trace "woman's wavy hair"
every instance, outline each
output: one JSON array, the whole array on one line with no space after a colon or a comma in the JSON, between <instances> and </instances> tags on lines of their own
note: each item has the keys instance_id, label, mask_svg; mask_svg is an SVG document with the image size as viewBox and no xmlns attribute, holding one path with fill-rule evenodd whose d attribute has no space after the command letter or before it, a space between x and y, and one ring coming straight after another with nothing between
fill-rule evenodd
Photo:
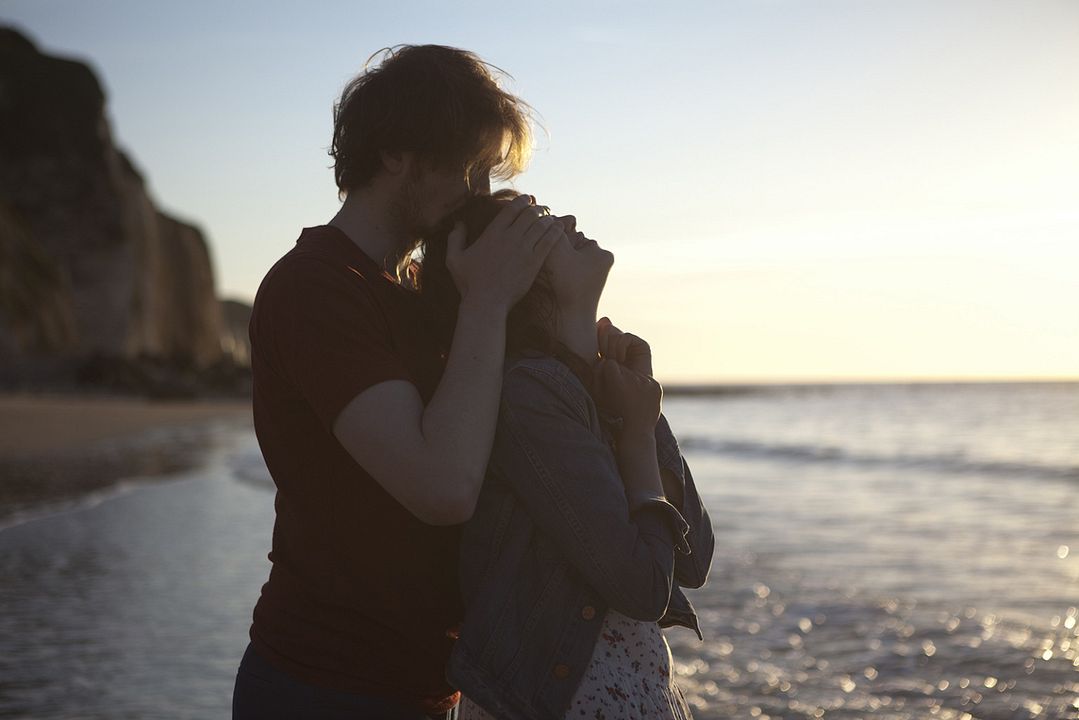
<instances>
[{"instance_id":1,"label":"woman's wavy hair","mask_svg":"<svg viewBox=\"0 0 1079 720\"><path fill-rule=\"evenodd\" d=\"M416 279L421 305L429 326L444 357L448 354L455 330L461 297L446 263L449 234L457 221L463 222L466 229L465 247L472 245L506 204L519 194L512 190L501 190L491 195L474 196L467 203L445 220L438 230L424 241L422 258L418 264ZM590 391L591 387L589 364L557 340L559 318L557 304L547 271L541 268L530 290L512 307L507 317L506 356L531 351L554 356L569 366Z\"/></svg>"},{"instance_id":2,"label":"woman's wavy hair","mask_svg":"<svg viewBox=\"0 0 1079 720\"><path fill-rule=\"evenodd\" d=\"M531 108L523 101L499 87L498 78L507 74L470 52L440 45L403 45L382 49L370 57L363 72L348 83L334 109L334 128L330 154L334 159L335 179L341 195L368 183L380 169L382 151L411 151L435 168L461 170L467 179L475 170L490 170L494 178L507 179L524 170L531 152Z\"/></svg>"}]
</instances>

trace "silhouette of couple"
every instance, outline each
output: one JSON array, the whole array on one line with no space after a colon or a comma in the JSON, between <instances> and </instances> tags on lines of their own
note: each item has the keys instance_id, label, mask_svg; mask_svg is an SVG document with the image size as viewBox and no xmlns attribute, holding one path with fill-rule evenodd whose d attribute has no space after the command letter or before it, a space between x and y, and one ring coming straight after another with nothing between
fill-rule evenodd
<instances>
[{"instance_id":1,"label":"silhouette of couple","mask_svg":"<svg viewBox=\"0 0 1079 720\"><path fill-rule=\"evenodd\" d=\"M499 86L496 71L472 53L441 46L403 46L386 51L346 87L336 107L331 155L343 206L328 224L304 229L294 247L268 271L258 291L251 321L255 432L277 488L270 575L254 608L249 645L237 672L233 718L689 718L689 709L672 679L670 650L659 628L680 625L701 634L694 611L681 589L704 584L714 548L710 520L661 409L662 388L652 377L651 350L646 342L595 315L614 256L578 230L573 215L556 215L528 194L490 190L491 177L507 180L523 170L531 148L529 107Z\"/></svg>"}]
</instances>

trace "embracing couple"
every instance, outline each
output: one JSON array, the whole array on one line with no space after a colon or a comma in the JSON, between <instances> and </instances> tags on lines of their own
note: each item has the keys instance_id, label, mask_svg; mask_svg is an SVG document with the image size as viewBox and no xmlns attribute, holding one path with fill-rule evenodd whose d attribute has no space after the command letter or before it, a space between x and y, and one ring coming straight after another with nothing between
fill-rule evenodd
<instances>
[{"instance_id":1,"label":"embracing couple","mask_svg":"<svg viewBox=\"0 0 1079 720\"><path fill-rule=\"evenodd\" d=\"M531 146L527 106L500 88L489 66L469 52L438 46L404 46L389 51L347 86L336 108L332 150L343 208L327 225L304 229L296 244L267 274L257 294L251 324L255 432L277 488L270 574L254 610L250 641L236 677L233 718L369 718L404 719L688 718L690 712L673 681L670 651L659 627L681 625L701 636L695 612L680 588L703 585L714 551L711 524L661 408L662 389L652 377L650 346L595 315L614 256L577 230L574 216L553 214L529 195L490 191L491 176L508 180L523 169Z\"/></svg>"}]
</instances>

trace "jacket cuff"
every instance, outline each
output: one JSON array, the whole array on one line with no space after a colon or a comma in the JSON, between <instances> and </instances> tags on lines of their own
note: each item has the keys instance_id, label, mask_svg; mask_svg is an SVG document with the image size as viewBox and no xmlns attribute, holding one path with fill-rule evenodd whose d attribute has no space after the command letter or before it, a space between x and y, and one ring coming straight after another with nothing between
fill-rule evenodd
<instances>
[{"instance_id":1,"label":"jacket cuff","mask_svg":"<svg viewBox=\"0 0 1079 720\"><path fill-rule=\"evenodd\" d=\"M683 554L689 555L691 550L687 537L690 527L680 512L663 497L652 497L637 502L631 512L631 518L641 531L649 534L670 537L673 547Z\"/></svg>"},{"instance_id":2,"label":"jacket cuff","mask_svg":"<svg viewBox=\"0 0 1079 720\"><path fill-rule=\"evenodd\" d=\"M680 448L665 416L661 414L655 428L655 435L658 463L661 469L667 469L674 473L679 480L684 482L684 473Z\"/></svg>"}]
</instances>

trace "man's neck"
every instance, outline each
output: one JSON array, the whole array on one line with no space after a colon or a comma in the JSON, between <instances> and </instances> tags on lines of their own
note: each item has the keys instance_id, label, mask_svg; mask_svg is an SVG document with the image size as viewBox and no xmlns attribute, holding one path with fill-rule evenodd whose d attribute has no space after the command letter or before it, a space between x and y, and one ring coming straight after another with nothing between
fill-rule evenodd
<instances>
[{"instance_id":1,"label":"man's neck","mask_svg":"<svg viewBox=\"0 0 1079 720\"><path fill-rule=\"evenodd\" d=\"M386 270L393 272L397 254L404 243L404 238L394 217L391 202L375 189L364 188L349 192L341 208L328 224L340 230L367 255Z\"/></svg>"}]
</instances>

